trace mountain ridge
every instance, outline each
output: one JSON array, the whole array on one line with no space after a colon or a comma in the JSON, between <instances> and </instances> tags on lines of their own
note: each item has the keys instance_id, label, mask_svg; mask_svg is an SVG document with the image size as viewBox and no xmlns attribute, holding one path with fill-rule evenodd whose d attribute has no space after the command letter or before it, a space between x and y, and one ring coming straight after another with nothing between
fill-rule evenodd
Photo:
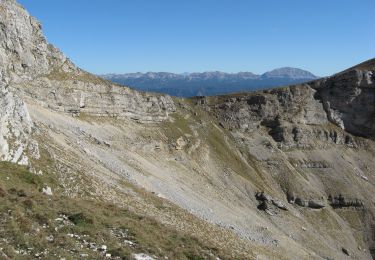
<instances>
[{"instance_id":1,"label":"mountain ridge","mask_svg":"<svg viewBox=\"0 0 375 260\"><path fill-rule=\"evenodd\" d=\"M295 72L295 75L298 76L306 74L313 78L319 78L319 76L317 76L310 72L306 70L294 67L290 67L286 66L285 67L281 67L270 70L261 74L256 74L252 72L247 71L233 72L227 72L215 70L211 71L195 72L189 72L177 73L162 71L157 72L153 71L143 72L118 73L112 73L98 74L98 76L106 77L107 76L125 76L146 75L161 74L181 76L184 77L188 77L192 75L230 75L235 76L250 75L256 77L260 77L266 75L270 73L281 71L286 71Z\"/></svg>"},{"instance_id":2,"label":"mountain ridge","mask_svg":"<svg viewBox=\"0 0 375 260\"><path fill-rule=\"evenodd\" d=\"M184 97L226 94L237 92L251 91L255 90L305 82L320 78L307 71L300 69L288 67L283 67L257 75L251 72L226 73L218 71L214 71L187 73L180 74L164 72L128 73L126 74L111 74L101 75L101 77L119 84L126 85L138 90L156 92L168 94L174 96Z\"/></svg>"}]
</instances>

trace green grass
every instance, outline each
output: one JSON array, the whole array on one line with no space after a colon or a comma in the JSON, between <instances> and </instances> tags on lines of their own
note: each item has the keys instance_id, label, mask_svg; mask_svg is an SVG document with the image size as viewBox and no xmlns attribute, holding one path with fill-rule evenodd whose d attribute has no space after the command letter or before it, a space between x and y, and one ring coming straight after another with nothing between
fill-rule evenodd
<instances>
[{"instance_id":1,"label":"green grass","mask_svg":"<svg viewBox=\"0 0 375 260\"><path fill-rule=\"evenodd\" d=\"M56 68L53 70L48 74L43 76L51 80L64 81L73 80L85 82L89 82L95 84L110 85L109 81L106 81L106 80L94 75L81 70L79 73L72 73L66 72L60 68Z\"/></svg>"},{"instance_id":2,"label":"green grass","mask_svg":"<svg viewBox=\"0 0 375 260\"><path fill-rule=\"evenodd\" d=\"M122 259L131 259L132 253L144 253L158 257L166 256L170 259L213 259L213 254L220 257L220 250L209 245L195 238L161 224L152 218L135 214L126 209L109 204L88 199L73 199L56 194L48 197L39 191L45 185L50 185L49 178L44 175L40 176L29 173L25 167L3 162L0 165L0 247L5 255L12 259L34 259L35 255L47 251L43 256L48 259L63 257L67 259L76 259L82 254L88 254L89 259L103 259L102 253L93 251L85 246L81 247L84 238L88 243L94 243L99 246L106 245L109 253ZM16 250L24 250L29 254L25 256L17 254ZM55 219L66 216L65 225ZM132 241L135 246L124 245L124 240ZM123 237L115 236L116 232L122 232L127 235ZM74 234L79 235L79 239L67 234ZM53 236L53 241L47 241L50 236Z\"/></svg>"},{"instance_id":3,"label":"green grass","mask_svg":"<svg viewBox=\"0 0 375 260\"><path fill-rule=\"evenodd\" d=\"M172 114L171 117L173 118L173 122L167 121L163 122L162 124L162 128L165 135L173 140L177 140L180 137L186 134L188 134L192 135L192 132L190 128L190 125L195 123L192 119L192 118L185 119L182 113L177 112L177 113Z\"/></svg>"}]
</instances>

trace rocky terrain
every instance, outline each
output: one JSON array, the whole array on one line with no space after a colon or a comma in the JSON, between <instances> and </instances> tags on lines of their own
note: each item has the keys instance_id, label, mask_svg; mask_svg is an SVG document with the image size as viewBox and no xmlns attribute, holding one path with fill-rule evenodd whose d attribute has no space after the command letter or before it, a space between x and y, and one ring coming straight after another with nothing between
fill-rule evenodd
<instances>
[{"instance_id":1,"label":"rocky terrain","mask_svg":"<svg viewBox=\"0 0 375 260\"><path fill-rule=\"evenodd\" d=\"M217 72L190 73L178 74L163 72L158 72L118 74L109 74L101 76L106 79L122 85L129 86L142 91L149 91L163 93L180 97L207 96L219 95L244 91L257 90L267 88L282 86L310 81L319 78L308 71L295 68L285 67L267 72L261 75L257 75L250 72L231 73Z\"/></svg>"},{"instance_id":2,"label":"rocky terrain","mask_svg":"<svg viewBox=\"0 0 375 260\"><path fill-rule=\"evenodd\" d=\"M6 259L78 259L253 259L372 259L375 254L374 186L375 182L374 104L375 60L371 60L330 77L294 86L248 93L186 99L165 95L140 92L108 82L79 69L54 47L48 44L42 34L40 24L13 0L1 0L0 5L0 94L0 197L0 256Z\"/></svg>"}]
</instances>

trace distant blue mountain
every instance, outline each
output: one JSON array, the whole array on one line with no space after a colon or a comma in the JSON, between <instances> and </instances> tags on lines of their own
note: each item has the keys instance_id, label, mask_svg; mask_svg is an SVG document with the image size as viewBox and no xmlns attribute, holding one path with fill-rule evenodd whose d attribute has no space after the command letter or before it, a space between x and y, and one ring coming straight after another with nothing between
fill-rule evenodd
<instances>
[{"instance_id":1,"label":"distant blue mountain","mask_svg":"<svg viewBox=\"0 0 375 260\"><path fill-rule=\"evenodd\" d=\"M102 75L102 77L113 82L140 90L145 91L164 93L174 96L182 97L203 96L208 96L225 94L237 92L251 91L259 89L269 88L300 83L312 80L319 78L307 71L296 68L285 67L273 70L265 73L261 75L257 75L250 72L229 73L219 72L188 73L178 74L163 72L133 73L123 74L110 74Z\"/></svg>"}]
</instances>

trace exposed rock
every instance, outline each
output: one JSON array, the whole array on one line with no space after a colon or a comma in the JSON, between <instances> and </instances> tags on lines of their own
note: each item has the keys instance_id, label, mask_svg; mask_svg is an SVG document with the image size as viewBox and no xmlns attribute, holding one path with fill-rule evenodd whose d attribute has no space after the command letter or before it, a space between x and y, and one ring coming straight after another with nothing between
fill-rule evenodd
<instances>
[{"instance_id":1,"label":"exposed rock","mask_svg":"<svg viewBox=\"0 0 375 260\"><path fill-rule=\"evenodd\" d=\"M320 169L323 169L332 168L332 165L327 162L323 161L307 161L305 162L301 162L300 165L301 168Z\"/></svg>"},{"instance_id":2,"label":"exposed rock","mask_svg":"<svg viewBox=\"0 0 375 260\"><path fill-rule=\"evenodd\" d=\"M255 195L256 198L259 202L258 209L261 210L265 211L271 209L270 205L271 206L272 205L279 209L286 210L287 210L287 208L281 201L273 199L273 198L267 195L263 192L257 192Z\"/></svg>"},{"instance_id":3,"label":"exposed rock","mask_svg":"<svg viewBox=\"0 0 375 260\"><path fill-rule=\"evenodd\" d=\"M52 190L50 187L46 186L47 187L42 188L42 193L46 195L51 196L53 195Z\"/></svg>"},{"instance_id":4,"label":"exposed rock","mask_svg":"<svg viewBox=\"0 0 375 260\"><path fill-rule=\"evenodd\" d=\"M17 163L23 165L28 165L29 160L28 151L30 147L34 152L30 154L38 157L39 153L37 144L31 137L33 124L26 106L24 102L17 96L11 92L7 87L0 83L0 161L7 161Z\"/></svg>"},{"instance_id":5,"label":"exposed rock","mask_svg":"<svg viewBox=\"0 0 375 260\"><path fill-rule=\"evenodd\" d=\"M297 147L308 148L323 145L325 141L355 147L356 143L355 138L341 130L345 130L352 134L356 135L372 137L375 127L371 116L375 113L375 106L373 102L375 95L373 90L375 86L374 75L371 71L354 68L331 77L296 86L256 92L238 97L235 101L230 97L215 97L215 110L222 125L234 127L242 131L254 131L260 126L267 127L271 137L283 147ZM332 128L329 130L325 127L329 122L339 127L336 130ZM246 124L247 128L241 127Z\"/></svg>"},{"instance_id":6,"label":"exposed rock","mask_svg":"<svg viewBox=\"0 0 375 260\"><path fill-rule=\"evenodd\" d=\"M257 192L255 195L256 199L260 201L269 201L269 203L272 199L271 197L267 195L262 191L263 192Z\"/></svg>"},{"instance_id":7,"label":"exposed rock","mask_svg":"<svg viewBox=\"0 0 375 260\"><path fill-rule=\"evenodd\" d=\"M266 211L270 209L269 204L269 202L267 201L261 201L257 207L259 210Z\"/></svg>"},{"instance_id":8,"label":"exposed rock","mask_svg":"<svg viewBox=\"0 0 375 260\"><path fill-rule=\"evenodd\" d=\"M295 204L301 207L306 207L314 209L320 209L325 207L325 203L323 201L316 199L303 199L299 197L298 197L293 201L292 198L291 198L287 199L289 200L289 203Z\"/></svg>"},{"instance_id":9,"label":"exposed rock","mask_svg":"<svg viewBox=\"0 0 375 260\"><path fill-rule=\"evenodd\" d=\"M101 245L103 246L100 246L99 250L102 251L107 251L107 246L105 245Z\"/></svg>"},{"instance_id":10,"label":"exposed rock","mask_svg":"<svg viewBox=\"0 0 375 260\"><path fill-rule=\"evenodd\" d=\"M295 196L293 192L289 191L287 193L286 192L287 200L290 204L294 204L295 200Z\"/></svg>"},{"instance_id":11,"label":"exposed rock","mask_svg":"<svg viewBox=\"0 0 375 260\"><path fill-rule=\"evenodd\" d=\"M142 122L159 122L167 119L169 114L175 111L175 106L171 97L164 95L141 93L135 91L128 88L111 84L82 71L78 71L77 74L72 75L78 79L74 80L70 79L70 75L63 72L54 72L44 77L40 77L26 84L17 84L11 85L26 98L31 98L38 101L40 105L44 106L56 111L70 114L74 116L86 115L104 117L129 118ZM66 78L60 79L60 74L66 75ZM81 98L84 95L84 105L83 107ZM54 88L53 94L51 97L51 88Z\"/></svg>"},{"instance_id":12,"label":"exposed rock","mask_svg":"<svg viewBox=\"0 0 375 260\"><path fill-rule=\"evenodd\" d=\"M324 202L316 200L309 200L308 205L309 208L318 209L324 208L325 206Z\"/></svg>"},{"instance_id":13,"label":"exposed rock","mask_svg":"<svg viewBox=\"0 0 375 260\"><path fill-rule=\"evenodd\" d=\"M140 254L133 254L134 259L137 260L155 260L155 258L146 254L142 253L138 253Z\"/></svg>"},{"instance_id":14,"label":"exposed rock","mask_svg":"<svg viewBox=\"0 0 375 260\"><path fill-rule=\"evenodd\" d=\"M176 150L182 150L187 144L187 143L184 138L185 137L179 137L176 142L175 147Z\"/></svg>"},{"instance_id":15,"label":"exposed rock","mask_svg":"<svg viewBox=\"0 0 375 260\"><path fill-rule=\"evenodd\" d=\"M2 0L0 6L0 37L1 41L0 48L0 82L5 83L27 81L36 76L47 73L52 70L54 66L62 66L67 60L62 53L47 43L41 31L41 24L28 14L22 7L12 0Z\"/></svg>"},{"instance_id":16,"label":"exposed rock","mask_svg":"<svg viewBox=\"0 0 375 260\"><path fill-rule=\"evenodd\" d=\"M350 256L350 254L348 250L346 248L342 247L342 252L347 255Z\"/></svg>"},{"instance_id":17,"label":"exposed rock","mask_svg":"<svg viewBox=\"0 0 375 260\"><path fill-rule=\"evenodd\" d=\"M281 201L275 200L273 199L272 201L273 205L274 205L278 208L283 210L287 210L287 208Z\"/></svg>"},{"instance_id":18,"label":"exposed rock","mask_svg":"<svg viewBox=\"0 0 375 260\"><path fill-rule=\"evenodd\" d=\"M83 113L95 116L127 117L144 122L150 122L161 121L167 118L168 114L175 110L174 102L169 96L136 92L128 88L115 85L87 73L77 68L59 51L47 43L42 33L40 24L14 1L6 0L1 3L2 10L8 10L0 18L0 38L4 44L0 46L0 83L9 85L9 89L16 89L19 95L37 101L42 105L51 109L77 116Z\"/></svg>"},{"instance_id":19,"label":"exposed rock","mask_svg":"<svg viewBox=\"0 0 375 260\"><path fill-rule=\"evenodd\" d=\"M302 207L306 207L308 204L308 202L307 201L302 199L299 197L297 197L294 202L295 204Z\"/></svg>"},{"instance_id":20,"label":"exposed rock","mask_svg":"<svg viewBox=\"0 0 375 260\"><path fill-rule=\"evenodd\" d=\"M54 236L52 235L48 236L47 235L46 240L49 242L53 242L54 240Z\"/></svg>"},{"instance_id":21,"label":"exposed rock","mask_svg":"<svg viewBox=\"0 0 375 260\"><path fill-rule=\"evenodd\" d=\"M373 101L375 96L374 92L375 84L373 70L375 69L369 61L367 68L366 66L358 66L328 78L313 82L312 87L318 91L316 97L322 100L325 110L330 121L349 132L356 135L371 137L374 137L375 126L373 122L373 115L375 111L375 106Z\"/></svg>"},{"instance_id":22,"label":"exposed rock","mask_svg":"<svg viewBox=\"0 0 375 260\"><path fill-rule=\"evenodd\" d=\"M340 195L334 197L330 196L329 197L330 204L333 208L354 207L359 208L364 207L364 204L362 200L355 198L347 198L340 194Z\"/></svg>"}]
</instances>

